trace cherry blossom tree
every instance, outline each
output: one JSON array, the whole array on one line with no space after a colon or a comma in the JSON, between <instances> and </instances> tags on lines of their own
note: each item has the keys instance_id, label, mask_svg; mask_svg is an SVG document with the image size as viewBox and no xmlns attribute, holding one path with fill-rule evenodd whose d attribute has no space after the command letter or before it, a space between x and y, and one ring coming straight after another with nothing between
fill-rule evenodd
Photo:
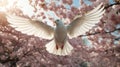
<instances>
[{"instance_id":1,"label":"cherry blossom tree","mask_svg":"<svg viewBox=\"0 0 120 67\"><path fill-rule=\"evenodd\" d=\"M78 1L78 6L74 5L75 0L28 0L24 0L28 3L22 4L23 0L15 0L13 4L14 5L12 5L8 7L6 5L6 11L4 12L0 11L0 67L120 67L120 0L114 0L111 2L112 0L88 0L87 4L85 0L77 0L75 1ZM49 42L51 40L47 40L33 36L27 35L15 30L14 28L10 27L5 16L6 13L14 14L15 15L32 19L39 19L43 21L45 23L52 26L56 26L51 22L54 22L56 18L57 19L61 19L66 25L70 23L76 15L83 15L87 12L93 9L98 5L102 2L104 7L105 5L105 12L102 18L99 23L84 35L80 35L79 37L71 39L69 39L69 41L72 45L74 48L71 55L67 56L58 56L48 53L45 49L45 44ZM7 0L5 0L4 4L0 5L1 6L5 6L7 2Z\"/></svg>"}]
</instances>

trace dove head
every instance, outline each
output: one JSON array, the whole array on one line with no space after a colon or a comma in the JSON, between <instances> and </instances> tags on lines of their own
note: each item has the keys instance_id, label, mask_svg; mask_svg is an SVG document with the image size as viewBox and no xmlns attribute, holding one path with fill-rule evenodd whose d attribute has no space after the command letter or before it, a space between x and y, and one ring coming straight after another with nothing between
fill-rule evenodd
<instances>
[{"instance_id":1,"label":"dove head","mask_svg":"<svg viewBox=\"0 0 120 67\"><path fill-rule=\"evenodd\" d=\"M61 20L57 19L55 22L56 25L63 24Z\"/></svg>"}]
</instances>

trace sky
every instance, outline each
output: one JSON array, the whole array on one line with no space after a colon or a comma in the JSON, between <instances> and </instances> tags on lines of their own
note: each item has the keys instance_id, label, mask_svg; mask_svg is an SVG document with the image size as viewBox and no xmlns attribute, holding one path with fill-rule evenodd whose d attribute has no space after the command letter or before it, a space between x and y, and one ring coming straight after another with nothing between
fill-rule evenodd
<instances>
[{"instance_id":1,"label":"sky","mask_svg":"<svg viewBox=\"0 0 120 67\"><path fill-rule=\"evenodd\" d=\"M21 9L22 9L24 13L29 15L30 16L31 16L35 13L31 12L33 11L33 7L29 6L29 1L27 0L12 0L13 1L9 0L0 0L0 11L5 11L6 8L10 8L13 4L15 1L17 1L17 6ZM79 0L73 0L73 6L78 7L80 7L80 3ZM84 1L86 4L90 4L92 3L88 0L84 0ZM115 2L113 0L109 0L109 1L111 4ZM44 0L48 3L52 0ZM65 7L69 9L70 8L69 5L65 5L67 6ZM56 2L57 3L61 3L59 2L58 2L55 0ZM3 6L1 6L2 4ZM8 1L8 2L7 3L7 1ZM4 4L5 5L3 5L3 4Z\"/></svg>"}]
</instances>

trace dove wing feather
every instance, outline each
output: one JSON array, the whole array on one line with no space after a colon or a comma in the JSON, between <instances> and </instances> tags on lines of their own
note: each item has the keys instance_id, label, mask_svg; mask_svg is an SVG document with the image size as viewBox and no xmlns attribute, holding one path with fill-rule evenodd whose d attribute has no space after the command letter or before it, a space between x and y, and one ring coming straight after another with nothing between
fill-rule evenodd
<instances>
[{"instance_id":1,"label":"dove wing feather","mask_svg":"<svg viewBox=\"0 0 120 67\"><path fill-rule=\"evenodd\" d=\"M71 38L76 37L80 35L82 35L86 33L88 31L94 26L95 26L95 24L99 22L102 17L103 13L105 12L104 7L103 8L101 3L100 5L96 7L96 8L82 16L77 16L67 27L67 32L69 37Z\"/></svg>"},{"instance_id":2,"label":"dove wing feather","mask_svg":"<svg viewBox=\"0 0 120 67\"><path fill-rule=\"evenodd\" d=\"M52 39L54 34L54 28L40 21L36 20L32 20L25 18L20 17L13 15L7 15L6 18L7 16L7 20L10 24L10 26L11 26L16 29L16 30L28 35L32 35L46 39Z\"/></svg>"}]
</instances>

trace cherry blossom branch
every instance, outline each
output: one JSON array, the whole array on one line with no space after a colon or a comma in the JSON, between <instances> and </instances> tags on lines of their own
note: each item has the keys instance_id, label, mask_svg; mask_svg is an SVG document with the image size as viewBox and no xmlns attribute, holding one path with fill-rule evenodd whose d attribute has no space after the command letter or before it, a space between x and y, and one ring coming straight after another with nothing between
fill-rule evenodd
<instances>
[{"instance_id":1,"label":"cherry blossom branch","mask_svg":"<svg viewBox=\"0 0 120 67\"><path fill-rule=\"evenodd\" d=\"M111 4L106 6L105 9L109 9L108 8L113 6L114 5L120 5L120 3L119 2L115 2L117 3Z\"/></svg>"},{"instance_id":2,"label":"cherry blossom branch","mask_svg":"<svg viewBox=\"0 0 120 67\"><path fill-rule=\"evenodd\" d=\"M88 36L94 35L102 33L107 33L105 34L109 33L116 32L114 31L120 30L120 28L116 29L115 29L111 31L106 32L108 31L100 32L91 33L84 35L82 35L79 37ZM120 38L119 37L119 39L120 39ZM118 39L117 38L117 40L118 40Z\"/></svg>"}]
</instances>

